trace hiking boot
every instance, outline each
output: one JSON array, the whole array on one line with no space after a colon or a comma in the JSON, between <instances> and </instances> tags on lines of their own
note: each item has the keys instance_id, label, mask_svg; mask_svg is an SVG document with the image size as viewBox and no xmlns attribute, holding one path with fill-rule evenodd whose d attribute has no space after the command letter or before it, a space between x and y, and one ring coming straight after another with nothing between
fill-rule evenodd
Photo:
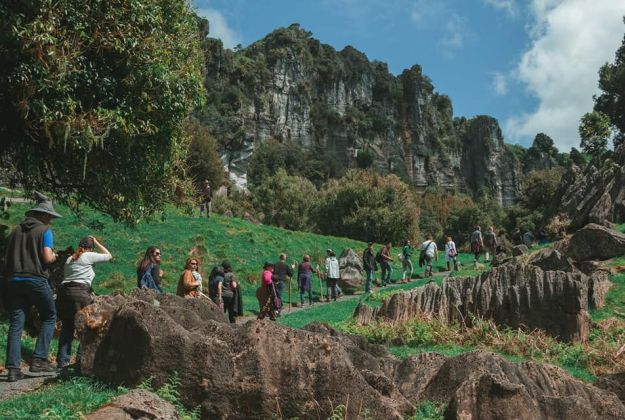
<instances>
[{"instance_id":1,"label":"hiking boot","mask_svg":"<svg viewBox=\"0 0 625 420\"><path fill-rule=\"evenodd\" d=\"M21 369L17 368L8 368L7 382L14 382L16 381L24 378L24 374L22 373Z\"/></svg>"},{"instance_id":2,"label":"hiking boot","mask_svg":"<svg viewBox=\"0 0 625 420\"><path fill-rule=\"evenodd\" d=\"M34 358L30 366L29 371L33 373L55 373L59 371L58 369L50 364L48 360L41 359L37 358Z\"/></svg>"}]
</instances>

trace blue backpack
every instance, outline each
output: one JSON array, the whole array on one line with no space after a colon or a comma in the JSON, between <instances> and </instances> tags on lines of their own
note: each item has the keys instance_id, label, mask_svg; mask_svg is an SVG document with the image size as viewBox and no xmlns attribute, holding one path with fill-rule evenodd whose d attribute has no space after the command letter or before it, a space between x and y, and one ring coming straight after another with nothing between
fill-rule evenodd
<instances>
[{"instance_id":1,"label":"blue backpack","mask_svg":"<svg viewBox=\"0 0 625 420\"><path fill-rule=\"evenodd\" d=\"M138 288L147 288L155 290L159 293L162 293L162 289L160 287L155 281L151 273L154 264L150 264L146 269L146 270L141 277L139 281Z\"/></svg>"}]
</instances>

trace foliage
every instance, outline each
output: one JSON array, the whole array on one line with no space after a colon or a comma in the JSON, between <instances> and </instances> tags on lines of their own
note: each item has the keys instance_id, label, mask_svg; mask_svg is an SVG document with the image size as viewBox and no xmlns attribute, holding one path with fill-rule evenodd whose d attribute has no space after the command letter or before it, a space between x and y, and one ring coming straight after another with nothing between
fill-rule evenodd
<instances>
[{"instance_id":1,"label":"foliage","mask_svg":"<svg viewBox=\"0 0 625 420\"><path fill-rule=\"evenodd\" d=\"M298 146L290 142L280 142L276 140L273 140L260 144L255 150L250 161L247 174L250 187L258 186L267 178L276 174L279 169L284 169L288 175L302 175L305 170L305 156L303 150Z\"/></svg>"},{"instance_id":2,"label":"foliage","mask_svg":"<svg viewBox=\"0 0 625 420\"><path fill-rule=\"evenodd\" d=\"M420 231L426 234L432 234L435 239L441 240L447 235L452 233L450 227L450 221L452 213L464 208L475 207L475 204L471 198L464 195L448 194L429 190L420 196L418 201L420 210L419 225ZM459 232L455 231L456 235Z\"/></svg>"},{"instance_id":3,"label":"foliage","mask_svg":"<svg viewBox=\"0 0 625 420\"><path fill-rule=\"evenodd\" d=\"M491 218L484 212L476 206L474 205L452 210L449 219L449 223L447 229L448 235L452 237L458 246L464 243L468 242L471 233L478 225L483 228L492 224Z\"/></svg>"},{"instance_id":4,"label":"foliage","mask_svg":"<svg viewBox=\"0 0 625 420\"><path fill-rule=\"evenodd\" d=\"M448 406L444 403L437 403L430 401L423 401L418 404L415 414L407 420L443 420L445 411Z\"/></svg>"},{"instance_id":5,"label":"foliage","mask_svg":"<svg viewBox=\"0 0 625 420\"><path fill-rule=\"evenodd\" d=\"M525 169L534 169L536 164L546 159L547 159L554 163L549 165L549 167L553 165L558 157L558 150L554 145L553 139L544 133L538 133L533 140L532 146L528 148L522 159Z\"/></svg>"},{"instance_id":6,"label":"foliage","mask_svg":"<svg viewBox=\"0 0 625 420\"><path fill-rule=\"evenodd\" d=\"M610 120L608 116L600 112L592 111L594 112L586 113L581 119L579 129L581 140L580 146L584 152L597 159L607 150L607 141L611 134Z\"/></svg>"},{"instance_id":7,"label":"foliage","mask_svg":"<svg viewBox=\"0 0 625 420\"><path fill-rule=\"evenodd\" d=\"M318 202L312 212L312 219L320 232L327 234L331 233L365 241L372 240L379 242L390 241L396 243L400 243L406 239L416 240L419 236L418 231L418 218L419 212L415 196L408 186L394 175L384 176L371 172L359 170L350 170L342 179L329 181L321 190Z\"/></svg>"},{"instance_id":8,"label":"foliage","mask_svg":"<svg viewBox=\"0 0 625 420\"><path fill-rule=\"evenodd\" d=\"M573 147L570 152L569 155L571 160L574 164L583 168L586 164L587 162L585 157L584 156L577 148Z\"/></svg>"},{"instance_id":9,"label":"foliage","mask_svg":"<svg viewBox=\"0 0 625 420\"><path fill-rule=\"evenodd\" d=\"M116 219L132 222L161 208L163 201L173 196L181 177L180 169L187 147L181 132L181 122L191 109L203 103L203 93L197 22L185 0L98 1L74 0L43 0L35 2L8 1L0 3L0 32L2 39L0 53L0 112L3 116L0 132L8 151L14 158L14 178L26 188L49 191L73 207L84 203L109 213Z\"/></svg>"},{"instance_id":10,"label":"foliage","mask_svg":"<svg viewBox=\"0 0 625 420\"><path fill-rule=\"evenodd\" d=\"M570 218L565 214L558 214L551 218L545 227L545 230L549 237L553 239L562 239L568 228L571 222Z\"/></svg>"},{"instance_id":11,"label":"foliage","mask_svg":"<svg viewBox=\"0 0 625 420\"><path fill-rule=\"evenodd\" d=\"M368 149L364 149L366 150L359 151L357 155L356 160L358 168L362 169L366 169L371 167L373 165L374 161L374 156L372 151Z\"/></svg>"},{"instance_id":12,"label":"foliage","mask_svg":"<svg viewBox=\"0 0 625 420\"><path fill-rule=\"evenodd\" d=\"M139 388L155 392L159 397L173 405L180 416L182 420L200 420L200 406L196 406L193 410L188 410L181 401L181 396L179 390L181 383L177 373L175 371L164 384L157 389L153 389L151 377L145 380L139 385Z\"/></svg>"},{"instance_id":13,"label":"foliage","mask_svg":"<svg viewBox=\"0 0 625 420\"><path fill-rule=\"evenodd\" d=\"M253 188L253 203L255 208L262 216L263 222L273 225L293 230L310 230L309 219L309 213L316 199L317 191L314 185L306 179L301 177L288 175L286 171L281 168L275 174L264 179L262 183Z\"/></svg>"},{"instance_id":14,"label":"foliage","mask_svg":"<svg viewBox=\"0 0 625 420\"><path fill-rule=\"evenodd\" d=\"M204 186L204 180L208 180L214 191L225 182L223 163L217 154L217 145L215 140L210 134L208 129L204 126L195 118L190 118L185 121L184 128L184 133L190 137L189 150L187 161L189 171L187 175L193 179L197 191Z\"/></svg>"},{"instance_id":15,"label":"foliage","mask_svg":"<svg viewBox=\"0 0 625 420\"><path fill-rule=\"evenodd\" d=\"M531 212L536 211L544 213L551 204L559 185L565 169L560 167L556 167L552 169L540 171L534 171L526 175L523 181L520 195L518 199L520 204Z\"/></svg>"}]
</instances>

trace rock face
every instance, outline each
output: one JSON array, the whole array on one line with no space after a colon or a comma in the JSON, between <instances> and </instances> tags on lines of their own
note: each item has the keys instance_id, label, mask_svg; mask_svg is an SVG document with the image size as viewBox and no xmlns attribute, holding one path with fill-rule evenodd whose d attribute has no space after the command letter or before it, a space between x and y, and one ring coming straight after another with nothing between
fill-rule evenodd
<instances>
[{"instance_id":1,"label":"rock face","mask_svg":"<svg viewBox=\"0 0 625 420\"><path fill-rule=\"evenodd\" d=\"M558 250L551 248L545 248L532 255L528 261L528 264L539 267L545 271L563 271L570 272L574 270L573 261L569 258L561 254Z\"/></svg>"},{"instance_id":2,"label":"rock face","mask_svg":"<svg viewBox=\"0 0 625 420\"><path fill-rule=\"evenodd\" d=\"M569 418L574 413L592 418L620 419L625 417L625 408L614 394L576 380L558 368L530 363L513 364L496 355L485 353L472 353L450 358L430 353L403 360L390 356L383 347L369 344L363 337L342 335L322 324L313 324L302 330L291 329L269 321L252 321L242 325L232 325L216 317L215 305L207 301L158 296L147 291L133 296L98 297L95 303L80 313L78 322L83 354L81 362L86 373L108 382L135 385L150 376L154 386L161 386L175 370L180 382L179 391L184 403L190 406L200 405L202 418L263 419L278 415L285 418L298 417L304 419L326 418L338 404L348 405L346 418L357 418L367 409L371 418L400 419L414 413L414 404L425 400L448 403L446 418L478 418L482 419L517 418Z\"/></svg>"},{"instance_id":3,"label":"rock face","mask_svg":"<svg viewBox=\"0 0 625 420\"><path fill-rule=\"evenodd\" d=\"M154 393L143 389L134 389L128 393L115 398L110 402L85 418L88 420L131 420L138 419L161 420L173 420L181 418L176 409L172 404L162 399Z\"/></svg>"},{"instance_id":4,"label":"rock face","mask_svg":"<svg viewBox=\"0 0 625 420\"><path fill-rule=\"evenodd\" d=\"M359 255L350 248L343 250L339 258L340 277L339 282L341 289L348 291L354 291L364 284L363 273L363 262Z\"/></svg>"},{"instance_id":5,"label":"rock face","mask_svg":"<svg viewBox=\"0 0 625 420\"><path fill-rule=\"evenodd\" d=\"M563 177L555 197L550 213L554 215L560 213L566 214L571 220L570 230L579 229L589 223L595 223L604 225L612 223L618 224L625 222L625 145L621 145L614 153L613 164L608 168L600 169L592 165L583 170L576 166L572 167Z\"/></svg>"},{"instance_id":6,"label":"rock face","mask_svg":"<svg viewBox=\"0 0 625 420\"><path fill-rule=\"evenodd\" d=\"M569 273L558 271L544 271L535 266L518 264L502 265L475 277L446 278L441 288L434 283L406 292L393 295L378 308L372 308L360 303L353 316L361 323L366 324L375 319L386 319L394 321L401 321L410 319L421 314L431 314L446 322L468 322L471 314L494 320L495 324L518 328L539 328L551 335L566 341L586 341L590 330L590 321L588 313L589 289L587 277L581 273Z\"/></svg>"},{"instance_id":7,"label":"rock face","mask_svg":"<svg viewBox=\"0 0 625 420\"><path fill-rule=\"evenodd\" d=\"M453 118L452 104L448 96L435 93L431 82L416 65L397 76L392 75L385 63L369 61L365 55L350 46L340 51L321 43L296 24L272 32L264 38L237 52L225 51L218 42L207 41L207 85L212 93L206 107L199 116L218 138L240 133L236 142L229 142L222 152L231 176L243 185L246 181L248 163L258 145L271 139L297 144L306 150L346 167L354 167L358 153L366 150L374 156L373 166L382 173L397 173L418 187L436 186L440 190L456 191L476 195L484 186L504 205L511 204L519 193L522 173L520 161L505 144L497 120L487 116L479 116L473 119Z\"/></svg>"},{"instance_id":8,"label":"rock face","mask_svg":"<svg viewBox=\"0 0 625 420\"><path fill-rule=\"evenodd\" d=\"M591 223L574 233L570 239L566 247L565 252L576 261L604 260L625 254L625 234L623 234L601 225Z\"/></svg>"}]
</instances>

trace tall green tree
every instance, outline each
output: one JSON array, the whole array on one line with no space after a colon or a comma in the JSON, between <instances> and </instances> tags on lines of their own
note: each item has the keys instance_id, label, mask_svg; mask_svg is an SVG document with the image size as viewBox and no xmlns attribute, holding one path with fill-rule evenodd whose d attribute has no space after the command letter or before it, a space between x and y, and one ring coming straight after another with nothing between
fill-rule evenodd
<instances>
[{"instance_id":1,"label":"tall green tree","mask_svg":"<svg viewBox=\"0 0 625 420\"><path fill-rule=\"evenodd\" d=\"M611 134L611 123L609 117L601 112L593 111L584 115L581 119L579 128L579 132L581 139L580 145L584 153L591 155L594 158L599 158L607 149L608 140Z\"/></svg>"},{"instance_id":2,"label":"tall green tree","mask_svg":"<svg viewBox=\"0 0 625 420\"><path fill-rule=\"evenodd\" d=\"M220 158L217 151L217 141L211 136L207 127L202 124L195 118L190 118L185 121L184 128L185 133L189 138L189 151L187 160L188 168L187 174L193 181L196 189L202 188L204 180L208 180L211 186L215 189L222 185L225 180L223 163Z\"/></svg>"},{"instance_id":3,"label":"tall green tree","mask_svg":"<svg viewBox=\"0 0 625 420\"><path fill-rule=\"evenodd\" d=\"M5 144L4 153L12 156L14 179L28 189L43 189L51 192L71 206L83 201L119 219L132 222L157 210L180 186L180 172L187 148L180 125L190 111L203 102L202 61L198 23L186 0L40 0L36 1L6 0L0 3L0 134Z\"/></svg>"}]
</instances>

